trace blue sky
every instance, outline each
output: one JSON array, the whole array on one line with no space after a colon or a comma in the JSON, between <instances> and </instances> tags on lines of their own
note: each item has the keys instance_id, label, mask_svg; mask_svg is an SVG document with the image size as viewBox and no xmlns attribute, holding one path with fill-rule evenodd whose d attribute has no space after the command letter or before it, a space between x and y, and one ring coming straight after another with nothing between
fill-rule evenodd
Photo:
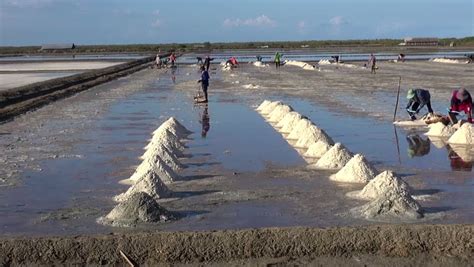
<instances>
[{"instance_id":1,"label":"blue sky","mask_svg":"<svg viewBox=\"0 0 474 267\"><path fill-rule=\"evenodd\" d=\"M424 37L457 37L474 36L474 0L338 0L238 0L174 0L170 1L148 0L0 0L0 45L38 45L48 43L109 44L194 42L223 42L246 41L286 40L370 39L383 38Z\"/></svg>"}]
</instances>

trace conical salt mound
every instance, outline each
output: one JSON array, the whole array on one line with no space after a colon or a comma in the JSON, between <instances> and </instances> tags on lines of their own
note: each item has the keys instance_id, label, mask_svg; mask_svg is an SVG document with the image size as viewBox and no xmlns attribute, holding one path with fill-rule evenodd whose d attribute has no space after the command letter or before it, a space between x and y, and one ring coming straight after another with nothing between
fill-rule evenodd
<instances>
[{"instance_id":1,"label":"conical salt mound","mask_svg":"<svg viewBox=\"0 0 474 267\"><path fill-rule=\"evenodd\" d=\"M189 130L175 118L173 117L171 117L166 121L169 122L172 127L178 131L178 133L183 135L186 136L192 133L193 132Z\"/></svg>"},{"instance_id":2,"label":"conical salt mound","mask_svg":"<svg viewBox=\"0 0 474 267\"><path fill-rule=\"evenodd\" d=\"M298 123L302 120L307 118L299 114L295 115L293 115L292 118L287 119L279 131L282 133L291 133ZM284 118L282 121L283 121L286 119Z\"/></svg>"},{"instance_id":3,"label":"conical salt mound","mask_svg":"<svg viewBox=\"0 0 474 267\"><path fill-rule=\"evenodd\" d=\"M470 145L474 144L474 126L469 123L465 123L449 138L448 143L453 144L457 144Z\"/></svg>"},{"instance_id":4,"label":"conical salt mound","mask_svg":"<svg viewBox=\"0 0 474 267\"><path fill-rule=\"evenodd\" d=\"M135 182L139 180L146 175L148 171L152 171L156 173L158 177L160 177L164 183L170 183L177 179L179 179L179 175L160 158L156 156L156 158L144 160L137 168L129 179L130 180Z\"/></svg>"},{"instance_id":5,"label":"conical salt mound","mask_svg":"<svg viewBox=\"0 0 474 267\"><path fill-rule=\"evenodd\" d=\"M145 160L149 160L149 159L153 160L157 157L161 158L163 161L175 171L177 171L184 168L185 166L179 162L178 158L172 153L163 145L161 144L157 144L147 149L147 150L141 157L141 159Z\"/></svg>"},{"instance_id":6,"label":"conical salt mound","mask_svg":"<svg viewBox=\"0 0 474 267\"><path fill-rule=\"evenodd\" d=\"M297 124L295 125L293 129L287 137L287 139L290 139L297 140L301 137L305 135L304 134L308 129L309 128L313 126L313 123L308 119L304 118L304 119L299 120Z\"/></svg>"},{"instance_id":7,"label":"conical salt mound","mask_svg":"<svg viewBox=\"0 0 474 267\"><path fill-rule=\"evenodd\" d=\"M391 194L379 197L362 206L351 209L351 213L357 217L360 217L371 220L390 221L392 223L393 219L406 220L411 220L423 218L424 216L421 206L409 195Z\"/></svg>"},{"instance_id":8,"label":"conical salt mound","mask_svg":"<svg viewBox=\"0 0 474 267\"><path fill-rule=\"evenodd\" d=\"M133 227L140 223L151 223L176 219L175 215L160 206L153 197L143 192L139 192L132 195L126 200L124 202L120 203L108 214L104 217L98 220L98 221L102 223L120 227Z\"/></svg>"},{"instance_id":9,"label":"conical salt mound","mask_svg":"<svg viewBox=\"0 0 474 267\"><path fill-rule=\"evenodd\" d=\"M391 171L384 171L371 180L369 182L355 197L363 199L375 199L381 196L394 193L400 195L409 195L410 188L403 180L398 177Z\"/></svg>"},{"instance_id":10,"label":"conical salt mound","mask_svg":"<svg viewBox=\"0 0 474 267\"><path fill-rule=\"evenodd\" d=\"M144 192L156 199L165 198L171 195L171 192L156 173L156 172L150 170L144 175L124 193L116 196L114 200L118 202L122 202L132 195L139 192Z\"/></svg>"},{"instance_id":11,"label":"conical salt mound","mask_svg":"<svg viewBox=\"0 0 474 267\"><path fill-rule=\"evenodd\" d=\"M264 110L263 109L264 107L271 103L272 102L268 100L264 100L256 109L258 111Z\"/></svg>"},{"instance_id":12,"label":"conical salt mound","mask_svg":"<svg viewBox=\"0 0 474 267\"><path fill-rule=\"evenodd\" d=\"M309 167L312 167L322 169L337 169L341 168L351 159L352 155L352 153L345 148L341 143L337 143L326 153L314 164Z\"/></svg>"},{"instance_id":13,"label":"conical salt mound","mask_svg":"<svg viewBox=\"0 0 474 267\"><path fill-rule=\"evenodd\" d=\"M366 183L373 179L376 175L376 171L365 158L362 154L357 154L338 172L330 176L330 179L334 181L350 183Z\"/></svg>"},{"instance_id":14,"label":"conical salt mound","mask_svg":"<svg viewBox=\"0 0 474 267\"><path fill-rule=\"evenodd\" d=\"M280 128L282 128L290 122L296 119L301 119L304 117L297 112L293 111L292 111L288 113L275 125L275 127Z\"/></svg>"},{"instance_id":15,"label":"conical salt mound","mask_svg":"<svg viewBox=\"0 0 474 267\"><path fill-rule=\"evenodd\" d=\"M282 105L284 104L280 101L274 101L276 102L272 102L264 107L260 112L262 115L267 115L271 113L277 106Z\"/></svg>"},{"instance_id":16,"label":"conical salt mound","mask_svg":"<svg viewBox=\"0 0 474 267\"><path fill-rule=\"evenodd\" d=\"M306 129L298 140L295 145L296 147L305 148L309 148L309 146L321 140L322 141L329 144L333 144L334 142L331 137L328 136L325 131L319 128L315 125L306 128Z\"/></svg>"},{"instance_id":17,"label":"conical salt mound","mask_svg":"<svg viewBox=\"0 0 474 267\"><path fill-rule=\"evenodd\" d=\"M147 150L154 147L163 146L171 153L175 155L176 157L180 157L184 156L183 150L184 152L185 147L178 139L167 130L163 130L158 132L154 134L150 142L145 148Z\"/></svg>"},{"instance_id":18,"label":"conical salt mound","mask_svg":"<svg viewBox=\"0 0 474 267\"><path fill-rule=\"evenodd\" d=\"M294 111L293 110L291 106L287 105L282 105L278 106L269 114L268 119L269 122L274 122L276 123L283 119L284 116L290 112Z\"/></svg>"},{"instance_id":19,"label":"conical salt mound","mask_svg":"<svg viewBox=\"0 0 474 267\"><path fill-rule=\"evenodd\" d=\"M444 125L442 122L436 122L438 123L430 124L429 127L429 131L424 134L428 136L441 137L450 137L455 131L455 129L453 127Z\"/></svg>"},{"instance_id":20,"label":"conical salt mound","mask_svg":"<svg viewBox=\"0 0 474 267\"><path fill-rule=\"evenodd\" d=\"M328 151L329 151L332 146L332 145L327 143L327 142L320 140L315 143L311 144L308 149L304 155L305 157L316 158L320 158Z\"/></svg>"}]
</instances>

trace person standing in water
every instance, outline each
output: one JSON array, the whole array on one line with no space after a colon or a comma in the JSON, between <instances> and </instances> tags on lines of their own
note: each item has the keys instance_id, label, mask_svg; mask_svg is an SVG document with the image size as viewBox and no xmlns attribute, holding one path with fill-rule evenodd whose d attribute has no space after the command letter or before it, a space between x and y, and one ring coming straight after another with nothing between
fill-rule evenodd
<instances>
[{"instance_id":1,"label":"person standing in water","mask_svg":"<svg viewBox=\"0 0 474 267\"><path fill-rule=\"evenodd\" d=\"M209 81L210 77L208 72L204 66L202 66L201 69L201 79L197 82L200 83L201 83L202 90L204 94L205 99L201 102L203 103L207 103L208 101L208 93Z\"/></svg>"},{"instance_id":2,"label":"person standing in water","mask_svg":"<svg viewBox=\"0 0 474 267\"><path fill-rule=\"evenodd\" d=\"M278 52L276 52L274 59L275 65L277 69L281 66L281 57L282 55Z\"/></svg>"},{"instance_id":3,"label":"person standing in water","mask_svg":"<svg viewBox=\"0 0 474 267\"><path fill-rule=\"evenodd\" d=\"M206 67L206 71L209 71L210 66L210 62L213 60L214 60L214 58L210 58L210 56L206 56L206 57L204 61L204 66Z\"/></svg>"},{"instance_id":4,"label":"person standing in water","mask_svg":"<svg viewBox=\"0 0 474 267\"><path fill-rule=\"evenodd\" d=\"M371 68L371 74L376 74L376 58L374 54L372 53L371 53L368 64Z\"/></svg>"},{"instance_id":5,"label":"person standing in water","mask_svg":"<svg viewBox=\"0 0 474 267\"><path fill-rule=\"evenodd\" d=\"M411 119L412 120L416 120L415 114L418 114L421 109L426 105L429 113L433 115L433 110L431 106L431 97L429 91L424 89L410 89L407 94L407 98L409 101L406 107L406 109Z\"/></svg>"}]
</instances>

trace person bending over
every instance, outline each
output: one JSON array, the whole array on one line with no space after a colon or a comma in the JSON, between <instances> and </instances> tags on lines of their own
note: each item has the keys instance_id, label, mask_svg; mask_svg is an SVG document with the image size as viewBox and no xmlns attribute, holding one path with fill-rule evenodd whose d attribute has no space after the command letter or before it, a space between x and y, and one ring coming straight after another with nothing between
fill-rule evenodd
<instances>
[{"instance_id":1,"label":"person bending over","mask_svg":"<svg viewBox=\"0 0 474 267\"><path fill-rule=\"evenodd\" d=\"M433 113L430 100L430 94L428 90L418 88L420 89L410 89L407 94L407 98L409 101L406 107L406 109L411 119L412 120L416 120L415 114L418 114L421 109L426 105L429 113Z\"/></svg>"},{"instance_id":2,"label":"person bending over","mask_svg":"<svg viewBox=\"0 0 474 267\"><path fill-rule=\"evenodd\" d=\"M453 91L451 99L451 106L448 113L450 121L454 124L458 122L457 117L460 113L460 112L464 112L467 116L468 118L468 122L473 123L472 114L472 109L473 105L472 98L469 92L463 88L462 89L456 90Z\"/></svg>"}]
</instances>

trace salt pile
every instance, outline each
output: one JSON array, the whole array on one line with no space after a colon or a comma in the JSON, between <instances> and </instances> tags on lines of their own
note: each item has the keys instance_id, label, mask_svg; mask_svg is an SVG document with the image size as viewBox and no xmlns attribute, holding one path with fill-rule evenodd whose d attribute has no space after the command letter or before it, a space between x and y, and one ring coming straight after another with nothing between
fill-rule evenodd
<instances>
[{"instance_id":1,"label":"salt pile","mask_svg":"<svg viewBox=\"0 0 474 267\"><path fill-rule=\"evenodd\" d=\"M362 154L357 154L338 172L330 176L330 179L334 181L352 183L366 183L373 179L376 175L376 171L365 158Z\"/></svg>"},{"instance_id":2,"label":"salt pile","mask_svg":"<svg viewBox=\"0 0 474 267\"><path fill-rule=\"evenodd\" d=\"M261 111L264 107L271 103L272 103L272 102L268 100L264 100L256 109L257 111Z\"/></svg>"},{"instance_id":3,"label":"salt pile","mask_svg":"<svg viewBox=\"0 0 474 267\"><path fill-rule=\"evenodd\" d=\"M132 194L126 201L120 203L108 214L105 217L97 219L99 223L107 224L120 227L133 227L140 223L149 223L162 222L176 219L176 216L159 205L153 197L143 192Z\"/></svg>"},{"instance_id":4,"label":"salt pile","mask_svg":"<svg viewBox=\"0 0 474 267\"><path fill-rule=\"evenodd\" d=\"M180 157L183 156L183 151L185 147L179 139L167 130L162 130L164 131L157 132L153 135L152 139L149 144L144 148L148 150L153 147L160 146L160 145L166 147L170 152L175 154L175 155Z\"/></svg>"},{"instance_id":5,"label":"salt pile","mask_svg":"<svg viewBox=\"0 0 474 267\"><path fill-rule=\"evenodd\" d=\"M189 130L176 119L173 117L171 117L166 121L157 129L156 129L154 133L157 132L161 131L164 129L166 129L181 139L186 137L193 132Z\"/></svg>"},{"instance_id":6,"label":"salt pile","mask_svg":"<svg viewBox=\"0 0 474 267\"><path fill-rule=\"evenodd\" d=\"M469 123L465 123L449 138L448 143L453 144L473 145L474 143L474 126Z\"/></svg>"},{"instance_id":7,"label":"salt pile","mask_svg":"<svg viewBox=\"0 0 474 267\"><path fill-rule=\"evenodd\" d=\"M455 131L455 129L453 127L445 125L441 122L436 122L438 123L431 124L430 123L428 132L427 132L424 134L428 136L445 137L450 137Z\"/></svg>"},{"instance_id":8,"label":"salt pile","mask_svg":"<svg viewBox=\"0 0 474 267\"><path fill-rule=\"evenodd\" d=\"M280 132L284 132L283 130L284 127L286 130L285 132L290 132L292 128L296 125L298 121L304 118L302 115L297 112L293 111L288 113L275 125L275 127L280 128Z\"/></svg>"},{"instance_id":9,"label":"salt pile","mask_svg":"<svg viewBox=\"0 0 474 267\"><path fill-rule=\"evenodd\" d=\"M309 167L312 167L322 169L338 169L344 167L351 158L352 157L352 153L345 148L341 143L337 143L328 151L314 164Z\"/></svg>"},{"instance_id":10,"label":"salt pile","mask_svg":"<svg viewBox=\"0 0 474 267\"><path fill-rule=\"evenodd\" d=\"M472 147L463 145L451 145L450 147L459 158L466 162L470 162L474 161L474 149L473 151Z\"/></svg>"},{"instance_id":11,"label":"salt pile","mask_svg":"<svg viewBox=\"0 0 474 267\"><path fill-rule=\"evenodd\" d=\"M331 60L323 59L319 61L318 64L321 65L328 65L333 64L329 61Z\"/></svg>"},{"instance_id":12,"label":"salt pile","mask_svg":"<svg viewBox=\"0 0 474 267\"><path fill-rule=\"evenodd\" d=\"M366 219L373 219L378 220L391 221L395 218L396 219L407 220L413 220L423 218L424 216L421 206L409 195L403 196L395 194L391 194L386 196L375 199L368 203L362 206L354 208L350 211L357 217L362 217Z\"/></svg>"},{"instance_id":13,"label":"salt pile","mask_svg":"<svg viewBox=\"0 0 474 267\"><path fill-rule=\"evenodd\" d=\"M280 101L274 101L265 106L260 112L263 115L267 115L271 113L276 107L284 104Z\"/></svg>"},{"instance_id":14,"label":"salt pile","mask_svg":"<svg viewBox=\"0 0 474 267\"><path fill-rule=\"evenodd\" d=\"M287 138L288 139L293 139L297 140L304 135L305 131L312 126L313 126L313 123L308 119L304 118L300 120L299 120L291 131Z\"/></svg>"},{"instance_id":15,"label":"salt pile","mask_svg":"<svg viewBox=\"0 0 474 267\"><path fill-rule=\"evenodd\" d=\"M175 154L169 151L165 146L161 144L157 144L148 148L146 152L141 156L141 159L146 160L150 159L152 160L156 158L156 157L160 158L170 167L175 171L179 170L185 167L183 164L181 164Z\"/></svg>"},{"instance_id":16,"label":"salt pile","mask_svg":"<svg viewBox=\"0 0 474 267\"><path fill-rule=\"evenodd\" d=\"M285 65L290 65L300 67L306 70L315 70L315 67L307 63L299 61L287 60L285 61Z\"/></svg>"},{"instance_id":17,"label":"salt pile","mask_svg":"<svg viewBox=\"0 0 474 267\"><path fill-rule=\"evenodd\" d=\"M355 194L351 193L348 196L357 198L370 200L371 199L375 199L388 193L395 192L400 195L409 195L410 188L403 180L398 177L391 171L384 171L378 175L373 179L360 191Z\"/></svg>"},{"instance_id":18,"label":"salt pile","mask_svg":"<svg viewBox=\"0 0 474 267\"><path fill-rule=\"evenodd\" d=\"M247 84L242 86L244 87L242 88L251 89L257 89L261 87L259 85L251 84Z\"/></svg>"},{"instance_id":19,"label":"salt pile","mask_svg":"<svg viewBox=\"0 0 474 267\"><path fill-rule=\"evenodd\" d=\"M290 112L294 111L293 110L293 108L291 106L287 105L279 105L281 106L277 106L268 116L268 121L271 122L278 122L283 119L284 116Z\"/></svg>"},{"instance_id":20,"label":"salt pile","mask_svg":"<svg viewBox=\"0 0 474 267\"><path fill-rule=\"evenodd\" d=\"M388 217L395 217L405 219L405 218L414 219L424 217L420 206L409 194L410 189L408 185L391 171L385 171L378 175L365 186L362 191L352 195L354 197L371 200L372 201L360 207L354 208L352 212L365 218L370 219Z\"/></svg>"},{"instance_id":21,"label":"salt pile","mask_svg":"<svg viewBox=\"0 0 474 267\"><path fill-rule=\"evenodd\" d=\"M467 64L470 62L466 60L457 60L451 59L439 58L435 58L430 61L435 62L441 63L458 64Z\"/></svg>"},{"instance_id":22,"label":"salt pile","mask_svg":"<svg viewBox=\"0 0 474 267\"><path fill-rule=\"evenodd\" d=\"M305 129L301 136L298 140L295 145L296 147L305 148L309 148L309 146L321 140L322 141L329 144L333 144L334 142L331 137L329 137L325 131L319 128L315 125L311 125L311 126Z\"/></svg>"},{"instance_id":23,"label":"salt pile","mask_svg":"<svg viewBox=\"0 0 474 267\"><path fill-rule=\"evenodd\" d=\"M157 173L149 169L144 175L139 178L126 192L116 196L114 199L115 201L120 202L124 201L131 196L136 193L140 192L144 192L151 196L151 197L156 199L168 197L171 194L169 190L158 175Z\"/></svg>"},{"instance_id":24,"label":"salt pile","mask_svg":"<svg viewBox=\"0 0 474 267\"><path fill-rule=\"evenodd\" d=\"M156 173L158 177L160 177L164 183L170 183L175 180L179 179L179 175L159 157L154 158L145 159L137 168L129 179L129 180L134 182L139 181L142 177L146 176L149 171L152 171Z\"/></svg>"},{"instance_id":25,"label":"salt pile","mask_svg":"<svg viewBox=\"0 0 474 267\"><path fill-rule=\"evenodd\" d=\"M325 141L320 140L315 143L311 144L308 149L304 155L306 157L312 157L319 158L323 156L327 151L329 151L332 146L331 144L325 142Z\"/></svg>"},{"instance_id":26,"label":"salt pile","mask_svg":"<svg viewBox=\"0 0 474 267\"><path fill-rule=\"evenodd\" d=\"M268 67L268 64L266 64L260 61L257 61L253 62L253 65L257 67Z\"/></svg>"}]
</instances>

